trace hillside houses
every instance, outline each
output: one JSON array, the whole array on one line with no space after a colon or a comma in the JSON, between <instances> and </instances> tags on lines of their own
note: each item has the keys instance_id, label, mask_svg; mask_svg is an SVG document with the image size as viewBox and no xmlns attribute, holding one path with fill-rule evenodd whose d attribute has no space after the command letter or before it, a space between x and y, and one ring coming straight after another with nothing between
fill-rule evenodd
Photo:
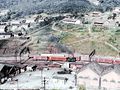
<instances>
[{"instance_id":1,"label":"hillside houses","mask_svg":"<svg viewBox=\"0 0 120 90\"><path fill-rule=\"evenodd\" d=\"M7 25L0 25L0 33L5 33L5 28L6 30Z\"/></svg>"},{"instance_id":2,"label":"hillside houses","mask_svg":"<svg viewBox=\"0 0 120 90\"><path fill-rule=\"evenodd\" d=\"M4 16L4 15L8 14L9 10L5 9L7 10L0 10L0 16Z\"/></svg>"},{"instance_id":3,"label":"hillside houses","mask_svg":"<svg viewBox=\"0 0 120 90\"><path fill-rule=\"evenodd\" d=\"M112 88L112 90L117 89L115 88L120 88L120 65L116 65L106 66L101 65L95 62L92 62L84 66L78 71L77 76L77 84L79 85L83 85L87 87L91 87L102 88Z\"/></svg>"},{"instance_id":4,"label":"hillside houses","mask_svg":"<svg viewBox=\"0 0 120 90\"><path fill-rule=\"evenodd\" d=\"M113 13L120 14L120 7L115 7L113 11Z\"/></svg>"},{"instance_id":5,"label":"hillside houses","mask_svg":"<svg viewBox=\"0 0 120 90\"><path fill-rule=\"evenodd\" d=\"M6 39L8 39L13 36L12 35L11 33L0 33L0 40L3 39L1 40Z\"/></svg>"},{"instance_id":6,"label":"hillside houses","mask_svg":"<svg viewBox=\"0 0 120 90\"><path fill-rule=\"evenodd\" d=\"M89 15L93 17L99 17L103 14L101 12L95 11L93 13L92 11Z\"/></svg>"}]
</instances>

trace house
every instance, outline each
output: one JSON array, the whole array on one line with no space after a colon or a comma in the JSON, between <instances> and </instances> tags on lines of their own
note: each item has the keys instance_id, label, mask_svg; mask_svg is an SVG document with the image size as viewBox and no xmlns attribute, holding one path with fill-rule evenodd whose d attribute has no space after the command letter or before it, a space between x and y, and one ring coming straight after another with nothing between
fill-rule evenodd
<instances>
[{"instance_id":1,"label":"house","mask_svg":"<svg viewBox=\"0 0 120 90\"><path fill-rule=\"evenodd\" d=\"M5 30L7 26L5 25L0 25L0 33L5 33L6 30Z\"/></svg>"},{"instance_id":2,"label":"house","mask_svg":"<svg viewBox=\"0 0 120 90\"><path fill-rule=\"evenodd\" d=\"M35 18L26 18L26 22L24 22L28 24L31 23L35 23Z\"/></svg>"},{"instance_id":3,"label":"house","mask_svg":"<svg viewBox=\"0 0 120 90\"><path fill-rule=\"evenodd\" d=\"M17 25L11 25L10 27L9 25L9 30L13 32L17 31L19 26Z\"/></svg>"},{"instance_id":4,"label":"house","mask_svg":"<svg viewBox=\"0 0 120 90\"><path fill-rule=\"evenodd\" d=\"M89 0L89 2L95 4L95 5L99 5L100 4L99 0Z\"/></svg>"},{"instance_id":5,"label":"house","mask_svg":"<svg viewBox=\"0 0 120 90\"><path fill-rule=\"evenodd\" d=\"M19 20L11 20L10 23L12 25L18 25L22 22Z\"/></svg>"},{"instance_id":6,"label":"house","mask_svg":"<svg viewBox=\"0 0 120 90\"><path fill-rule=\"evenodd\" d=\"M85 85L87 87L91 86L96 87L101 87L100 78L101 74L103 71L103 67L97 63L96 62L92 62L82 67L77 73L77 84L80 85Z\"/></svg>"},{"instance_id":7,"label":"house","mask_svg":"<svg viewBox=\"0 0 120 90\"><path fill-rule=\"evenodd\" d=\"M12 34L10 33L0 33L0 39L9 39L11 36L12 38Z\"/></svg>"},{"instance_id":8,"label":"house","mask_svg":"<svg viewBox=\"0 0 120 90\"><path fill-rule=\"evenodd\" d=\"M115 13L120 14L120 7L115 7L113 11L113 13Z\"/></svg>"},{"instance_id":9,"label":"house","mask_svg":"<svg viewBox=\"0 0 120 90\"><path fill-rule=\"evenodd\" d=\"M92 21L94 27L95 26L99 26L97 27L101 26L99 27L103 26L103 25L106 20L104 20L101 18L97 18Z\"/></svg>"},{"instance_id":10,"label":"house","mask_svg":"<svg viewBox=\"0 0 120 90\"><path fill-rule=\"evenodd\" d=\"M11 64L9 64L1 63L0 66L0 83L2 84L6 82L8 78L15 76L17 73L17 71L21 71L20 70L20 68L15 65ZM20 73L21 72L19 72L19 73Z\"/></svg>"},{"instance_id":11,"label":"house","mask_svg":"<svg viewBox=\"0 0 120 90\"><path fill-rule=\"evenodd\" d=\"M120 88L120 65L112 65L110 66L109 66L105 68L103 73L102 74L101 82L101 86L107 88L113 88L113 89L114 90L114 88L119 88Z\"/></svg>"},{"instance_id":12,"label":"house","mask_svg":"<svg viewBox=\"0 0 120 90\"><path fill-rule=\"evenodd\" d=\"M7 10L0 10L0 16L4 16L4 15L8 14L9 10L5 9Z\"/></svg>"},{"instance_id":13,"label":"house","mask_svg":"<svg viewBox=\"0 0 120 90\"><path fill-rule=\"evenodd\" d=\"M66 18L65 17L62 21L63 23L72 24L76 24L81 25L83 23L78 19Z\"/></svg>"},{"instance_id":14,"label":"house","mask_svg":"<svg viewBox=\"0 0 120 90\"><path fill-rule=\"evenodd\" d=\"M90 15L90 16L95 17L100 17L102 13L101 12L93 11L95 12L91 12Z\"/></svg>"},{"instance_id":15,"label":"house","mask_svg":"<svg viewBox=\"0 0 120 90\"><path fill-rule=\"evenodd\" d=\"M112 28L116 26L116 22L113 20L108 20L104 22L103 26L107 27L108 28Z\"/></svg>"}]
</instances>

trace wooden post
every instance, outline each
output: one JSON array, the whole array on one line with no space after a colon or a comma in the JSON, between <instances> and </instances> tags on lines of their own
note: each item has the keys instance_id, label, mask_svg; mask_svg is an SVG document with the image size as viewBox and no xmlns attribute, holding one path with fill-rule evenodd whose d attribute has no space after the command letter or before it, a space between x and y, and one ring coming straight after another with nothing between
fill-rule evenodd
<instances>
[{"instance_id":1,"label":"wooden post","mask_svg":"<svg viewBox=\"0 0 120 90\"><path fill-rule=\"evenodd\" d=\"M45 76L43 81L44 83L44 90L46 90L46 81Z\"/></svg>"},{"instance_id":2,"label":"wooden post","mask_svg":"<svg viewBox=\"0 0 120 90\"><path fill-rule=\"evenodd\" d=\"M99 78L99 90L101 90L101 75Z\"/></svg>"}]
</instances>

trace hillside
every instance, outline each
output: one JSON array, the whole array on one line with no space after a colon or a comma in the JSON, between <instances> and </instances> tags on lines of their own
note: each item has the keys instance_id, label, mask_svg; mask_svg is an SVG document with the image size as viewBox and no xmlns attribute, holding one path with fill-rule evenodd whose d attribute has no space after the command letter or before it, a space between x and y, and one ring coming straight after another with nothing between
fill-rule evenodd
<instances>
[{"instance_id":1,"label":"hillside","mask_svg":"<svg viewBox=\"0 0 120 90\"><path fill-rule=\"evenodd\" d=\"M119 6L120 5L120 1L118 0L0 0L0 8L7 8L13 10L11 11L16 11L18 13L27 15L28 14L39 13L43 12L52 13L56 13L71 12L86 12L94 10L101 10L105 11L110 9L116 6Z\"/></svg>"},{"instance_id":2,"label":"hillside","mask_svg":"<svg viewBox=\"0 0 120 90\"><path fill-rule=\"evenodd\" d=\"M25 14L37 13L44 12L50 13L63 12L78 11L82 12L87 11L93 10L95 8L94 5L92 5L89 1L85 0L9 0L3 1L5 0L0 0L0 4L1 8L9 8L14 11L23 12Z\"/></svg>"}]
</instances>

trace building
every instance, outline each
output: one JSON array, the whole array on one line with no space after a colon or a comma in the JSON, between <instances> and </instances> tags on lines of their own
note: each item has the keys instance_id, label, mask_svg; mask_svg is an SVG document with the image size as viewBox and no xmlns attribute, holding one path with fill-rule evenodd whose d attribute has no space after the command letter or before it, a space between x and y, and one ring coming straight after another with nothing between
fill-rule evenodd
<instances>
[{"instance_id":1,"label":"building","mask_svg":"<svg viewBox=\"0 0 120 90\"><path fill-rule=\"evenodd\" d=\"M7 26L5 25L0 25L0 33L5 33L6 30L5 30Z\"/></svg>"},{"instance_id":2,"label":"building","mask_svg":"<svg viewBox=\"0 0 120 90\"><path fill-rule=\"evenodd\" d=\"M12 35L11 33L0 33L0 40L3 39L8 39L13 36Z\"/></svg>"},{"instance_id":3,"label":"building","mask_svg":"<svg viewBox=\"0 0 120 90\"><path fill-rule=\"evenodd\" d=\"M61 21L64 23L71 24L76 24L81 25L83 23L81 21L77 19L65 18Z\"/></svg>"},{"instance_id":4,"label":"building","mask_svg":"<svg viewBox=\"0 0 120 90\"><path fill-rule=\"evenodd\" d=\"M113 89L114 90L114 88L119 88L120 88L120 65L112 65L110 66L109 66L105 68L103 73L102 74L101 82L101 86L105 88L113 88Z\"/></svg>"},{"instance_id":5,"label":"building","mask_svg":"<svg viewBox=\"0 0 120 90\"><path fill-rule=\"evenodd\" d=\"M103 67L97 63L96 62L92 62L82 67L77 73L77 84L80 85L84 85L86 87L91 87L89 86L96 87L101 87L100 78L101 74L103 71Z\"/></svg>"},{"instance_id":6,"label":"building","mask_svg":"<svg viewBox=\"0 0 120 90\"><path fill-rule=\"evenodd\" d=\"M112 90L119 90L120 88L120 65L108 65L110 66L99 65L99 64L95 62L92 62L82 67L77 73L77 83L78 87L80 85L84 85L87 89L87 87L91 87L102 88Z\"/></svg>"},{"instance_id":7,"label":"building","mask_svg":"<svg viewBox=\"0 0 120 90\"><path fill-rule=\"evenodd\" d=\"M11 20L10 23L10 25L18 25L22 22L19 20Z\"/></svg>"},{"instance_id":8,"label":"building","mask_svg":"<svg viewBox=\"0 0 120 90\"><path fill-rule=\"evenodd\" d=\"M108 20L104 22L103 26L107 27L108 28L112 28L116 26L116 22L113 20Z\"/></svg>"},{"instance_id":9,"label":"building","mask_svg":"<svg viewBox=\"0 0 120 90\"><path fill-rule=\"evenodd\" d=\"M99 27L103 26L103 25L106 20L104 20L101 18L95 18L97 19L93 19L92 24L93 22L93 26L101 26Z\"/></svg>"},{"instance_id":10,"label":"building","mask_svg":"<svg viewBox=\"0 0 120 90\"><path fill-rule=\"evenodd\" d=\"M7 64L1 63L0 66L0 84L6 83L5 82L9 79L7 78L11 78L17 74L20 73L20 68L15 65L11 64Z\"/></svg>"},{"instance_id":11,"label":"building","mask_svg":"<svg viewBox=\"0 0 120 90\"><path fill-rule=\"evenodd\" d=\"M0 10L0 16L4 16L4 15L8 14L9 10L5 9L7 10Z\"/></svg>"},{"instance_id":12,"label":"building","mask_svg":"<svg viewBox=\"0 0 120 90\"><path fill-rule=\"evenodd\" d=\"M95 12L91 12L90 15L90 16L95 17L100 17L102 13L101 12L93 11Z\"/></svg>"},{"instance_id":13,"label":"building","mask_svg":"<svg viewBox=\"0 0 120 90\"><path fill-rule=\"evenodd\" d=\"M113 11L113 13L115 13L120 14L120 7L115 7Z\"/></svg>"}]
</instances>

